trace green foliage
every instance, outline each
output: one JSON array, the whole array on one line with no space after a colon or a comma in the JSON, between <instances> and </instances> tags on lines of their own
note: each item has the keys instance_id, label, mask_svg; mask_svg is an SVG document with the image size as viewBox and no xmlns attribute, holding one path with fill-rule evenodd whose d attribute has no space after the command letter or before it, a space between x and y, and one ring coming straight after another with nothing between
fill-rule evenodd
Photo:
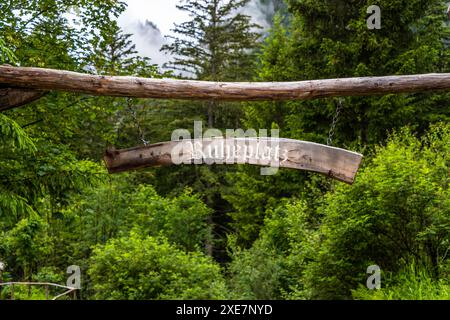
<instances>
[{"instance_id":1,"label":"green foliage","mask_svg":"<svg viewBox=\"0 0 450 320\"><path fill-rule=\"evenodd\" d=\"M316 256L305 272L305 278L312 298L349 298L349 290L365 279L364 272L369 265L376 264L386 271L398 271L404 264L414 260L425 265L434 274L438 274L439 264L446 259L445 248L448 242L449 210L448 201L449 183L449 153L441 151L448 150L450 140L448 124L432 128L430 134L419 140L406 131L393 135L385 147L379 148L373 160L358 176L356 183L351 187L341 185L328 195L323 205L317 210L325 215L318 231L322 236L322 240L316 244Z\"/></svg>"},{"instance_id":2,"label":"green foliage","mask_svg":"<svg viewBox=\"0 0 450 320\"><path fill-rule=\"evenodd\" d=\"M315 79L437 72L448 72L450 62L447 47L449 32L444 23L445 16L443 3L439 0L394 1L390 0L370 1L360 1L334 0L326 1L292 0L287 2L289 9L289 23L283 23L283 16L277 17L260 53L256 79L260 81L294 81ZM417 94L394 94L372 97L349 97L344 99L333 137L333 145L369 154L375 145L383 141L393 130L407 126L421 135L427 130L430 124L450 121L449 93ZM230 181L237 185L236 191L226 197L233 207L233 219L238 226L242 243L250 243L256 239L265 210L275 207L272 203L283 197L292 197L304 192L304 187L310 176L294 173L282 173L283 177L259 177L257 170L245 169L232 176ZM338 105L338 99L316 99L304 101L251 103L245 109L244 125L251 128L271 128L276 124L282 137L325 143ZM368 6L378 4L382 10L382 30L368 30L366 23ZM324 191L330 186L323 184ZM256 216L256 224L251 220Z\"/></svg>"},{"instance_id":3,"label":"green foliage","mask_svg":"<svg viewBox=\"0 0 450 320\"><path fill-rule=\"evenodd\" d=\"M259 167L241 166L236 173L228 173L226 182L233 187L227 188L223 188L223 197L233 205L233 209L229 214L233 220L232 224L238 235L238 241L240 246L249 246L258 237L260 230L263 225L264 219L269 211L279 206L282 201L291 198L298 198L302 193L313 192L305 184L305 178L309 174L284 170L280 170L276 175L268 176L261 176Z\"/></svg>"},{"instance_id":4,"label":"green foliage","mask_svg":"<svg viewBox=\"0 0 450 320\"><path fill-rule=\"evenodd\" d=\"M449 227L449 151L450 132L448 125L441 124L434 127L421 139L416 138L406 129L392 136L385 147L378 147L375 157L359 174L354 186L338 185L321 201L308 205L304 202L288 202L264 213L266 217L258 238L248 250L240 249L234 237L231 242L232 261L229 267L231 293L249 299L347 299L351 297L351 290L366 281L366 270L369 265L378 264L385 273L397 273L406 264L417 260L433 278L446 276ZM361 288L358 294L366 292Z\"/></svg>"},{"instance_id":5,"label":"green foliage","mask_svg":"<svg viewBox=\"0 0 450 320\"><path fill-rule=\"evenodd\" d=\"M449 93L408 94L345 98L333 138L334 145L362 152L366 158L353 186L344 185L314 174L283 169L273 176L261 176L256 166L184 166L142 170L132 173L108 176L100 160L108 144L123 148L142 143L142 138L154 142L170 140L173 129L192 128L194 119L207 122L206 127L228 128L281 129L281 136L324 143L338 104L337 98L290 102L233 103L170 101L85 96L72 93L51 92L34 103L0 113L0 259L8 266L1 278L8 281L30 280L63 283L67 266L77 264L82 268L83 298L117 299L448 299L450 212L449 168L450 164ZM215 81L285 81L357 76L441 72L447 72L450 65L449 32L444 3L440 0L314 1L307 0L257 1L268 24L275 18L260 49L258 28L245 13L249 0L181 0L178 9L190 13L189 20L174 27L175 36L162 50L174 55L170 66L184 77ZM154 78L172 76L171 72L162 73L149 59L137 55L131 36L119 29L117 19L127 5L120 1L79 0L1 1L0 6L0 63L61 69L105 75L130 75ZM377 292L364 289L367 266L374 264L381 266L383 288ZM379 4L382 10L382 30L367 30L366 22L368 5ZM15 299L45 299L45 289L17 287ZM10 287L2 288L2 297L11 297Z\"/></svg>"},{"instance_id":6,"label":"green foliage","mask_svg":"<svg viewBox=\"0 0 450 320\"><path fill-rule=\"evenodd\" d=\"M285 28L278 20L266 41L260 57L259 79L269 81L301 80L359 76L371 76L393 74L409 74L433 72L445 72L449 67L449 56L442 39L448 39L448 29L444 24L443 5L441 0L422 0L403 2L384 0L373 2L334 0L318 2L299 0L301 1L287 1L292 15L291 24ZM449 120L448 105L448 94L414 94L412 95L387 95L383 97L354 97L345 99L344 107L339 120L335 140L344 145L357 141L363 144L371 144L385 138L390 130L410 124L423 132L430 121L435 122ZM256 105L249 109L248 120L267 126L273 121L275 114L284 136L324 142L337 103L332 99L320 99L312 101L283 103L276 105ZM366 25L367 7L374 4L379 5L382 9L382 30L369 30ZM397 6L402 10L390 10Z\"/></svg>"},{"instance_id":7,"label":"green foliage","mask_svg":"<svg viewBox=\"0 0 450 320\"><path fill-rule=\"evenodd\" d=\"M7 263L11 266L16 266L16 268L21 268L21 270L14 270L22 274L25 279L30 278L32 270L34 270L39 264L43 263L50 252L50 239L47 232L48 226L39 216L32 216L32 217L23 219L18 222L14 228L6 232L0 234L0 239L2 244L0 248L0 256L7 257Z\"/></svg>"},{"instance_id":8,"label":"green foliage","mask_svg":"<svg viewBox=\"0 0 450 320\"><path fill-rule=\"evenodd\" d=\"M232 261L228 268L231 297L234 299L253 299L264 300L280 298L281 279L284 272L284 261L282 256L278 255L273 247L266 244L262 241L257 240L250 249L242 250L238 247L232 248Z\"/></svg>"},{"instance_id":9,"label":"green foliage","mask_svg":"<svg viewBox=\"0 0 450 320\"><path fill-rule=\"evenodd\" d=\"M89 43L93 33L111 24L125 8L125 3L118 1L78 0L73 1L63 0L34 0L30 1L12 0L0 3L0 37L8 44L8 48L15 54L21 65L44 66L69 69L74 69L74 61L83 61L91 47ZM70 13L70 19L63 14Z\"/></svg>"},{"instance_id":10,"label":"green foliage","mask_svg":"<svg viewBox=\"0 0 450 320\"><path fill-rule=\"evenodd\" d=\"M14 286L14 292L12 292L11 286L6 286L1 290L0 295L1 299L10 299L14 296L14 300L45 300L46 298L44 289L34 286Z\"/></svg>"},{"instance_id":11,"label":"green foliage","mask_svg":"<svg viewBox=\"0 0 450 320\"><path fill-rule=\"evenodd\" d=\"M32 155L36 150L35 145L20 126L14 121L0 113L0 166L2 169L1 175L10 168L10 163L9 159L17 152L31 153ZM6 180L2 179L0 181L0 217L4 217L9 214L16 216L26 212L32 212L33 210L24 196L16 193L11 189ZM0 221L0 227L2 224Z\"/></svg>"},{"instance_id":12,"label":"green foliage","mask_svg":"<svg viewBox=\"0 0 450 320\"><path fill-rule=\"evenodd\" d=\"M62 272L61 274L61 270L57 270L55 267L49 266L51 267L44 267L40 268L38 272L34 275L33 276L33 280L39 282L56 283L62 283L64 282L64 278Z\"/></svg>"},{"instance_id":13,"label":"green foliage","mask_svg":"<svg viewBox=\"0 0 450 320\"><path fill-rule=\"evenodd\" d=\"M61 146L57 147L53 145L49 145L42 140L34 142L38 150L32 154L24 154L13 152L4 156L0 156L0 163L2 163L0 190L2 190L1 197L9 201L10 205L6 206L9 202L4 200L6 211L0 210L4 218L11 222L16 221L25 215L32 207L32 211L40 208L43 198L49 197L53 210L64 204L71 192L77 191L81 188L95 183L99 177L98 173L105 172L103 168L101 168L96 164L89 161L78 161L70 151ZM13 208L14 200L20 207ZM8 210L15 215L7 215Z\"/></svg>"},{"instance_id":14,"label":"green foliage","mask_svg":"<svg viewBox=\"0 0 450 320\"><path fill-rule=\"evenodd\" d=\"M231 238L230 245L233 259L228 270L230 274L230 289L236 298L249 299L302 299L306 298L304 293L303 274L305 267L313 258L315 254L313 246L317 241L317 235L314 231L317 226L317 220L309 215L307 205L301 201L293 201L282 204L277 208L269 211L259 237L249 249L243 250L236 244L236 238Z\"/></svg>"},{"instance_id":15,"label":"green foliage","mask_svg":"<svg viewBox=\"0 0 450 320\"><path fill-rule=\"evenodd\" d=\"M352 291L353 298L359 300L450 300L450 286L447 279L442 279L436 280L429 272L426 268L420 267L413 263L406 268L402 269L399 273L388 278L388 284L384 287L378 290L370 290L362 286Z\"/></svg>"},{"instance_id":16,"label":"green foliage","mask_svg":"<svg viewBox=\"0 0 450 320\"><path fill-rule=\"evenodd\" d=\"M158 195L152 186L142 185L133 186L135 181L118 177L104 184L86 190L83 194L72 199L73 204L63 211L64 218L70 225L69 229L81 230L76 235L78 241L72 245L68 243L68 247L83 248L89 247L89 244L104 243L110 239L127 233L133 228L139 233L156 237L163 236L173 245L179 246L188 251L202 250L207 240L210 236L210 231L206 223L207 218L211 212L198 198L187 190L177 198L164 198Z\"/></svg>"},{"instance_id":17,"label":"green foliage","mask_svg":"<svg viewBox=\"0 0 450 320\"><path fill-rule=\"evenodd\" d=\"M3 114L0 114L0 143L1 141L0 151L3 153L9 152L13 152L17 150L22 151L26 151L30 152L37 151L32 141L21 127L13 120L9 118Z\"/></svg>"},{"instance_id":18,"label":"green foliage","mask_svg":"<svg viewBox=\"0 0 450 320\"><path fill-rule=\"evenodd\" d=\"M211 235L209 226L207 224L207 218L211 214L211 210L194 195L188 190L178 197L171 199L161 197L157 195L153 188L140 186L137 189L137 193L133 200L136 204L136 211L139 212L134 217L134 224L142 232L152 235L163 235L172 243L182 246L185 250L192 251L203 248L206 242Z\"/></svg>"},{"instance_id":19,"label":"green foliage","mask_svg":"<svg viewBox=\"0 0 450 320\"><path fill-rule=\"evenodd\" d=\"M14 63L18 60L17 59L11 49L8 48L3 38L0 38L0 62L3 63L7 62Z\"/></svg>"},{"instance_id":20,"label":"green foliage","mask_svg":"<svg viewBox=\"0 0 450 320\"><path fill-rule=\"evenodd\" d=\"M94 251L88 273L91 278L95 292L94 299L224 299L226 295L226 288L220 272L220 267L209 258L200 253L186 253L169 244L166 240L142 236L133 231L129 236L111 240L106 245L97 247Z\"/></svg>"},{"instance_id":21,"label":"green foliage","mask_svg":"<svg viewBox=\"0 0 450 320\"><path fill-rule=\"evenodd\" d=\"M249 0L229 0L225 1L209 0L182 0L176 8L189 13L195 12L191 20L175 26L174 31L180 37L170 37L174 42L163 46L162 50L172 53L176 56L169 66L174 69L193 75L198 79L211 80L243 79L248 72L253 60L252 56L256 41L259 35L251 29L258 27L250 22L250 17L239 12L244 6L248 4Z\"/></svg>"}]
</instances>

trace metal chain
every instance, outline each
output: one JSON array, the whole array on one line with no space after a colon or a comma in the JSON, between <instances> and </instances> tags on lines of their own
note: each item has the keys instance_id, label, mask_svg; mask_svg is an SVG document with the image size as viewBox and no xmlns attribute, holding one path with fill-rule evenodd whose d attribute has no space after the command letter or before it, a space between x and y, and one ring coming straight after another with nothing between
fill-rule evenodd
<instances>
[{"instance_id":1,"label":"metal chain","mask_svg":"<svg viewBox=\"0 0 450 320\"><path fill-rule=\"evenodd\" d=\"M343 104L343 100L344 99L340 98L337 106L336 109L329 132L327 140L327 145L331 146L333 142L333 138L335 134L336 125L337 125L341 111L342 111Z\"/></svg>"},{"instance_id":2,"label":"metal chain","mask_svg":"<svg viewBox=\"0 0 450 320\"><path fill-rule=\"evenodd\" d=\"M116 130L116 141L120 141L121 135L121 130L123 129L124 123L124 117L123 112L122 110L118 110L116 114L116 116L117 120L115 124Z\"/></svg>"},{"instance_id":3,"label":"metal chain","mask_svg":"<svg viewBox=\"0 0 450 320\"><path fill-rule=\"evenodd\" d=\"M138 134L139 132L140 139L144 144L146 147L149 143L149 141L145 140L145 135L143 130L138 119L136 110L133 108L132 107L132 98L127 98L127 108L130 113L132 118L135 123L136 128L138 129Z\"/></svg>"}]
</instances>

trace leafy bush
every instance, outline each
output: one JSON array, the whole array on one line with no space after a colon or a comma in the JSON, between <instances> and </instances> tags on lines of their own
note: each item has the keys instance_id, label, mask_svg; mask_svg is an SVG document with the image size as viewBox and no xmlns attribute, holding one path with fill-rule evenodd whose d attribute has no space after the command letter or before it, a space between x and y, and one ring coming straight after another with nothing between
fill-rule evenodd
<instances>
[{"instance_id":1,"label":"leafy bush","mask_svg":"<svg viewBox=\"0 0 450 320\"><path fill-rule=\"evenodd\" d=\"M0 234L0 256L6 257L6 261L9 266L17 266L13 270L17 274L21 274L24 279L30 279L32 271L37 268L37 266L45 261L51 251L51 240L47 233L48 225L42 218L34 214L32 217L20 220L14 228L6 232Z\"/></svg>"},{"instance_id":2,"label":"leafy bush","mask_svg":"<svg viewBox=\"0 0 450 320\"><path fill-rule=\"evenodd\" d=\"M392 278L385 287L378 290L370 290L362 286L357 289L352 291L353 298L359 300L450 300L450 286L448 281L441 280L437 280L431 276L429 272L425 268L416 266L415 264L411 264L410 266L401 270L396 276L391 276Z\"/></svg>"},{"instance_id":3,"label":"leafy bush","mask_svg":"<svg viewBox=\"0 0 450 320\"><path fill-rule=\"evenodd\" d=\"M336 187L335 191L328 194L323 205L317 210L325 217L318 231L322 240L315 244L316 255L305 271L305 279L312 298L346 299L351 297L350 290L365 282L366 276L365 271L369 265L378 264L385 272L395 272L414 259L419 263L427 266L432 273L437 273L440 265L446 258L446 249L450 240L449 172L450 158L450 125L440 125L432 128L424 138L419 140L406 130L392 136L385 147L379 147L373 160L358 176L354 185L350 187L342 184Z\"/></svg>"},{"instance_id":4,"label":"leafy bush","mask_svg":"<svg viewBox=\"0 0 450 320\"><path fill-rule=\"evenodd\" d=\"M373 159L359 174L353 186L339 184L320 201L313 202L314 207L305 201L293 201L282 203L274 210L268 210L259 238L249 250L241 250L232 242L232 261L229 267L231 289L235 297L242 297L250 299L351 299L351 290L367 280L366 270L369 265L378 264L384 272L398 272L404 265L416 260L434 275L446 275L449 268L445 267L447 247L450 241L450 195L448 174L450 161L450 125L440 125L432 128L424 138L418 140L407 130L394 134L384 147L379 147Z\"/></svg>"},{"instance_id":5,"label":"leafy bush","mask_svg":"<svg viewBox=\"0 0 450 320\"><path fill-rule=\"evenodd\" d=\"M277 208L268 212L259 238L251 248L244 250L238 247L235 238L230 237L230 246L232 257L228 270L230 277L230 287L233 297L237 299L305 299L302 293L303 287L302 272L308 262L314 254L309 244L314 241L314 221L309 220L306 203L302 201L292 201L282 204Z\"/></svg>"},{"instance_id":6,"label":"leafy bush","mask_svg":"<svg viewBox=\"0 0 450 320\"><path fill-rule=\"evenodd\" d=\"M84 193L73 198L73 204L64 210L64 215L67 222L76 225L82 224L83 228L79 241L70 243L75 246L85 241L91 244L103 243L112 238L127 234L133 228L138 229L141 234L157 237L161 235L168 239L170 243L181 247L188 251L201 250L210 234L206 220L211 211L198 197L187 190L177 198L165 198L158 195L152 186L142 184L134 185L134 181L126 177L117 176L113 178L107 183L85 190ZM89 245L81 244L85 248Z\"/></svg>"},{"instance_id":7,"label":"leafy bush","mask_svg":"<svg viewBox=\"0 0 450 320\"><path fill-rule=\"evenodd\" d=\"M220 271L220 267L204 254L196 252L187 253L169 244L167 240L141 236L133 230L129 236L111 240L105 246L99 246L95 249L91 258L88 273L91 279L95 299L128 299L132 300L159 299L226 299L226 287Z\"/></svg>"}]
</instances>

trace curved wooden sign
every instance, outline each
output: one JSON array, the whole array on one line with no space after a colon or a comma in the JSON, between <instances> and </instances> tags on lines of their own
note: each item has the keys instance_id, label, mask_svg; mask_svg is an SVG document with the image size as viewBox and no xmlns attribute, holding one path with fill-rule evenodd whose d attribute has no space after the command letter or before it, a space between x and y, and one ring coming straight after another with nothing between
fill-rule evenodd
<instances>
[{"instance_id":1,"label":"curved wooden sign","mask_svg":"<svg viewBox=\"0 0 450 320\"><path fill-rule=\"evenodd\" d=\"M317 172L341 181L351 184L354 180L363 156L359 153L315 143L282 138L213 138L209 139L189 139L177 141L171 141L121 150L111 148L107 150L104 159L109 173L114 173L147 167L175 165L182 164L248 164L276 168L289 168Z\"/></svg>"}]
</instances>

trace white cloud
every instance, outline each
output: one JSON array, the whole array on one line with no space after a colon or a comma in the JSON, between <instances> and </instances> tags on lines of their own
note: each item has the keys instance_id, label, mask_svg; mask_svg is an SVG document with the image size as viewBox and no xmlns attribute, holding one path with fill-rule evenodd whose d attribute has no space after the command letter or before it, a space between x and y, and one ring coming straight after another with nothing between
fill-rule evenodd
<instances>
[{"instance_id":1,"label":"white cloud","mask_svg":"<svg viewBox=\"0 0 450 320\"><path fill-rule=\"evenodd\" d=\"M138 22L143 22L148 20L156 24L163 34L169 34L172 28L174 23L180 23L188 19L188 14L177 9L176 6L179 2L179 0L125 0L128 6L126 10L119 18L119 22L124 28Z\"/></svg>"},{"instance_id":2,"label":"white cloud","mask_svg":"<svg viewBox=\"0 0 450 320\"><path fill-rule=\"evenodd\" d=\"M265 31L271 27L271 21L268 21L268 15L274 15L274 7L273 3L269 2L268 4L263 4L258 0L253 0L248 3L248 5L243 9L243 13L252 17L252 22L253 22L261 26Z\"/></svg>"},{"instance_id":3,"label":"white cloud","mask_svg":"<svg viewBox=\"0 0 450 320\"><path fill-rule=\"evenodd\" d=\"M161 46L166 42L164 35L168 35L172 34L171 30L174 26L174 23L180 23L189 19L187 13L181 11L176 8L176 4L178 4L179 0L125 0L128 6L125 12L119 17L118 21L125 33L133 34L132 41L136 44L136 48L140 55L151 58L153 63L162 64L170 60L169 56L160 51ZM153 27L147 23L149 22L153 23Z\"/></svg>"},{"instance_id":4,"label":"white cloud","mask_svg":"<svg viewBox=\"0 0 450 320\"><path fill-rule=\"evenodd\" d=\"M177 0L125 0L128 6L125 12L120 16L118 21L125 33L133 34L132 39L136 46L136 48L140 55L151 58L153 63L160 65L170 60L170 56L160 51L161 46L168 41L163 37L166 35L174 35L170 30L174 28L174 23L178 24L190 19L188 13L181 11L175 7L181 1ZM269 8L261 6L259 0L253 0L243 12L253 17L253 21L261 25L265 28L269 27L265 19L265 11L274 9L269 6ZM149 24L150 21L153 25Z\"/></svg>"}]
</instances>

